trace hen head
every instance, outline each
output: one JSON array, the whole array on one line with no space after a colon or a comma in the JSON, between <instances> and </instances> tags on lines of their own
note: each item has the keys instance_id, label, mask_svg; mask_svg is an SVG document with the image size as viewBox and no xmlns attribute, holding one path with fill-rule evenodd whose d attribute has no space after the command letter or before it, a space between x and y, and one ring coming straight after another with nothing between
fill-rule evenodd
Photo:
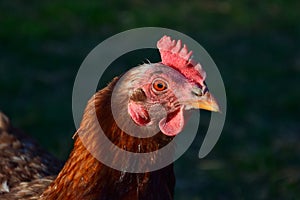
<instances>
[{"instance_id":1,"label":"hen head","mask_svg":"<svg viewBox=\"0 0 300 200\"><path fill-rule=\"evenodd\" d=\"M200 64L190 59L192 52L188 52L186 45L182 46L180 40L176 42L169 37L164 36L157 44L163 62L144 64L132 69L123 75L118 93L119 98L120 93L127 95L127 112L134 123L141 127L147 127L149 128L157 126L162 133L168 136L174 136L181 132L184 126L184 114L187 110L196 109L203 109L211 111L219 111L219 107L215 99L210 93L205 83L205 79L206 75Z\"/></svg>"}]
</instances>

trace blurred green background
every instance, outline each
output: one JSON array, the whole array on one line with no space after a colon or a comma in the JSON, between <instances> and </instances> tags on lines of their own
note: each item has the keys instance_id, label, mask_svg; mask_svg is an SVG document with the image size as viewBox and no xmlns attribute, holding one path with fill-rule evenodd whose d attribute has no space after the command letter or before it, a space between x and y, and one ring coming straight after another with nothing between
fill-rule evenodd
<instances>
[{"instance_id":1,"label":"blurred green background","mask_svg":"<svg viewBox=\"0 0 300 200\"><path fill-rule=\"evenodd\" d=\"M300 1L285 1L281 0L267 1L241 1L237 0L219 1L163 1L153 0L148 2L135 0L129 1L65 1L51 0L37 1L5 0L0 2L0 108L12 119L13 123L38 140L41 145L62 159L66 159L73 142L71 137L75 131L71 109L72 86L81 63L90 50L105 39L121 31L137 27L152 26L171 28L189 35L200 43L209 53L217 65L222 75L228 96L228 109L226 123L221 137L213 151L204 159L200 160L197 157L202 135L197 138L189 150L175 163L177 180L176 193L176 200L221 199L300 199L300 131L299 118L300 108L299 104L300 94L298 87L300 83ZM137 57L123 64L129 66L142 63L146 58ZM200 125L204 130L206 125Z\"/></svg>"}]
</instances>

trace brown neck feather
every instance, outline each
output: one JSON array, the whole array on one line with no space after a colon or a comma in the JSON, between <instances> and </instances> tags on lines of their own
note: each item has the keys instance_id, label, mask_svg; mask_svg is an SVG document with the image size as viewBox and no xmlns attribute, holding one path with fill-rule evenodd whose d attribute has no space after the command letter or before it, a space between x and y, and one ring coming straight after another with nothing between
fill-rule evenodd
<instances>
[{"instance_id":1,"label":"brown neck feather","mask_svg":"<svg viewBox=\"0 0 300 200\"><path fill-rule=\"evenodd\" d=\"M173 193L175 181L172 164L162 169L153 172L139 173L129 173L116 170L106 166L93 157L84 145L82 141L93 143L97 134L97 129L92 125L95 124L95 120L100 123L102 129L106 135L115 145L128 151L143 153L157 150L165 145L173 139L160 133L150 138L138 138L128 135L118 128L111 113L110 106L112 90L118 80L116 77L108 86L95 94L93 98L89 101L85 111L81 125L74 137L75 139L74 147L68 160L54 182L48 188L42 195L42 199L89 199L114 200L161 199L173 199ZM93 118L89 114L92 108L96 108L97 119ZM114 159L119 159L117 154ZM78 135L82 134L84 137Z\"/></svg>"}]
</instances>

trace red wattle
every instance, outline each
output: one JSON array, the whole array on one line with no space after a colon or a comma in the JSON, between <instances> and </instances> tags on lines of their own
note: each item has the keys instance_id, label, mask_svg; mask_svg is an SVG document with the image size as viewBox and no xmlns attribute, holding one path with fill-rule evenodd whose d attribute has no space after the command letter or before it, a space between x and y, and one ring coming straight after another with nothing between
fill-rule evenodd
<instances>
[{"instance_id":1,"label":"red wattle","mask_svg":"<svg viewBox=\"0 0 300 200\"><path fill-rule=\"evenodd\" d=\"M170 114L165 118L162 119L159 123L159 127L163 134L164 134L168 136L174 136L181 132L184 126L184 119L183 112L183 108L182 106L179 110L174 112Z\"/></svg>"}]
</instances>

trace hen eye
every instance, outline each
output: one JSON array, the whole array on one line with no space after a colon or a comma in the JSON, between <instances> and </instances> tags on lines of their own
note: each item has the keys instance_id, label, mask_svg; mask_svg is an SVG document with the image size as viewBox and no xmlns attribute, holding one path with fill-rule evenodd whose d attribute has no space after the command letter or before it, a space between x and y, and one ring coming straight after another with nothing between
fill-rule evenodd
<instances>
[{"instance_id":1,"label":"hen eye","mask_svg":"<svg viewBox=\"0 0 300 200\"><path fill-rule=\"evenodd\" d=\"M155 80L153 83L153 87L155 90L161 92L159 91L163 91L167 89L168 87L166 82L162 80L158 79L159 80Z\"/></svg>"}]
</instances>

